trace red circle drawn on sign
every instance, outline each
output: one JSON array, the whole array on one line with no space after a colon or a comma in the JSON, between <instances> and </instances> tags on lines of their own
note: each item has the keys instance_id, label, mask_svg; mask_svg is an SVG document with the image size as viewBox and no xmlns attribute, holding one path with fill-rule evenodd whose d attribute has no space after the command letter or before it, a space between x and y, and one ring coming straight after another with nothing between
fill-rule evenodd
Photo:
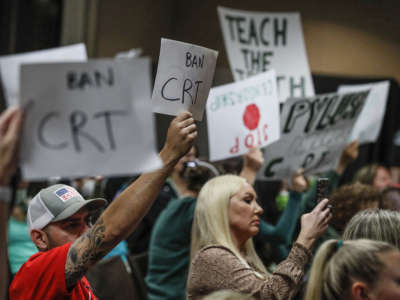
<instances>
[{"instance_id":1,"label":"red circle drawn on sign","mask_svg":"<svg viewBox=\"0 0 400 300\"><path fill-rule=\"evenodd\" d=\"M246 107L246 108L243 115L243 122L246 127L250 130L253 130L257 128L260 120L260 112L258 106L255 104L251 104Z\"/></svg>"}]
</instances>

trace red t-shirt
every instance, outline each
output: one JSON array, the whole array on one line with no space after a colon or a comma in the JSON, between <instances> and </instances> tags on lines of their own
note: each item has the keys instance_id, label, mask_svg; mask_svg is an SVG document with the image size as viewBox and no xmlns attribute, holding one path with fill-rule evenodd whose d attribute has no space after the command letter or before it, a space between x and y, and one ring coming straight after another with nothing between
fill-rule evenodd
<instances>
[{"instance_id":1,"label":"red t-shirt","mask_svg":"<svg viewBox=\"0 0 400 300\"><path fill-rule=\"evenodd\" d=\"M62 299L72 299L98 300L91 289L90 284L84 276L71 291L67 291L65 276L65 265L68 252L71 245L69 242L68 244L55 248L45 252L40 252L31 256L27 262L19 269L10 287L10 300L25 299L31 300L35 299L39 300Z\"/></svg>"}]
</instances>

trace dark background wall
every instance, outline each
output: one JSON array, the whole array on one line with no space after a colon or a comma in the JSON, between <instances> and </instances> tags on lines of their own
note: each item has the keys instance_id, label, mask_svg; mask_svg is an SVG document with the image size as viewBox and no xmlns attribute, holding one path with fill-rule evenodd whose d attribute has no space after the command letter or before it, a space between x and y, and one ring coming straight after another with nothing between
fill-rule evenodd
<instances>
[{"instance_id":1,"label":"dark background wall","mask_svg":"<svg viewBox=\"0 0 400 300\"><path fill-rule=\"evenodd\" d=\"M205 46L220 51L217 66L219 71L217 81L230 81L231 77L216 10L218 5L234 8L259 11L300 11L302 19L303 30L311 71L315 73L338 74L344 75L393 77L400 81L400 1L396 0L340 0L334 1L318 0L287 0L273 1L255 0L251 1L215 0L200 1L196 0L137 1L121 0L108 1L100 0L98 10L96 43L93 54L98 57L111 56L118 52L137 47L142 49L156 61L158 57L161 36Z\"/></svg>"}]
</instances>

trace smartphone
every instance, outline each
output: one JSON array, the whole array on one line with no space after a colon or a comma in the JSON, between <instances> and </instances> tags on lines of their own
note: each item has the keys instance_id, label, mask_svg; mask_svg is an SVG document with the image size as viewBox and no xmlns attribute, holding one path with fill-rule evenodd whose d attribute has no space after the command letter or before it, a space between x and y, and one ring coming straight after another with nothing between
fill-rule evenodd
<instances>
[{"instance_id":1,"label":"smartphone","mask_svg":"<svg viewBox=\"0 0 400 300\"><path fill-rule=\"evenodd\" d=\"M317 181L316 191L317 193L317 203L326 198L328 198L329 179L327 178L318 178Z\"/></svg>"}]
</instances>

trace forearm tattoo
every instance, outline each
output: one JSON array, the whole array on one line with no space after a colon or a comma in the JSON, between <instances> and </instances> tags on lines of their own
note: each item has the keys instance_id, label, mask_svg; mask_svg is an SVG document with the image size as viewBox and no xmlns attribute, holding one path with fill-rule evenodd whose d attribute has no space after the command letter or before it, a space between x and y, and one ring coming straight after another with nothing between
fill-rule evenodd
<instances>
[{"instance_id":1,"label":"forearm tattoo","mask_svg":"<svg viewBox=\"0 0 400 300\"><path fill-rule=\"evenodd\" d=\"M93 226L93 227L73 243L70 248L67 257L65 271L66 285L68 290L72 289L75 285L84 275L90 266L94 264L104 256L105 256L111 247L109 242L105 241L105 235L106 227L101 217Z\"/></svg>"}]
</instances>

